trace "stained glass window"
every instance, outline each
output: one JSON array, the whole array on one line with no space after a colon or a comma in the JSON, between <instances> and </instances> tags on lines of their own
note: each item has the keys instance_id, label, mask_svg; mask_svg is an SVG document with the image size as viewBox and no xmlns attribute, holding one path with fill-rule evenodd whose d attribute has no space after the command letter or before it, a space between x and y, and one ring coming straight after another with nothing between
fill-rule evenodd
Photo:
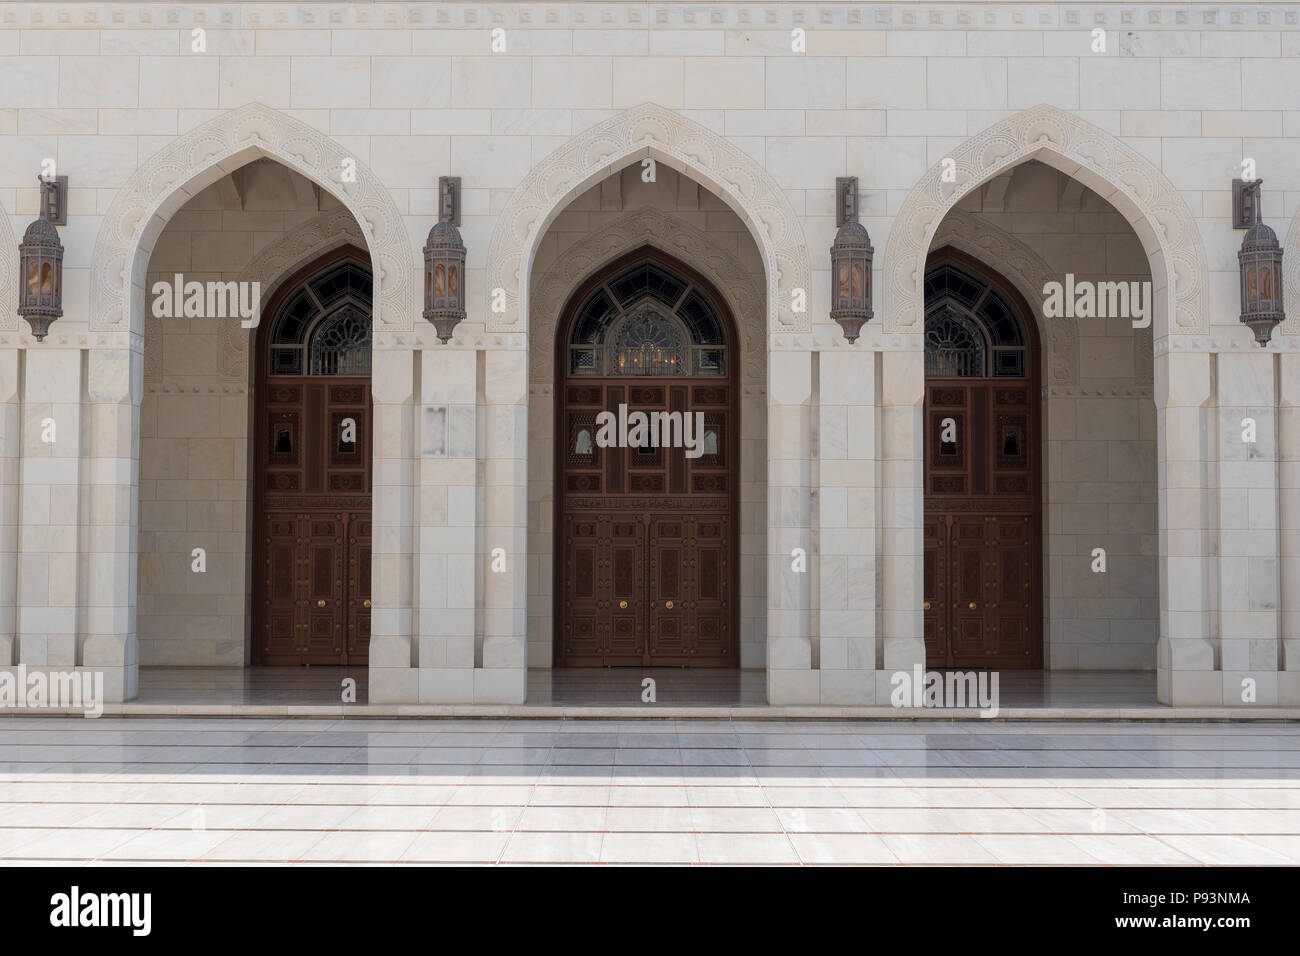
<instances>
[{"instance_id":1,"label":"stained glass window","mask_svg":"<svg viewBox=\"0 0 1300 956\"><path fill-rule=\"evenodd\" d=\"M345 260L328 267L304 282L285 299L271 320L268 345L268 374L272 376L362 376L371 374L371 310L372 278L369 268L354 260Z\"/></svg>"},{"instance_id":2,"label":"stained glass window","mask_svg":"<svg viewBox=\"0 0 1300 956\"><path fill-rule=\"evenodd\" d=\"M929 269L926 276L925 371L929 378L1024 378L1028 375L1026 338L1019 312L1001 291L986 280L949 261Z\"/></svg>"},{"instance_id":3,"label":"stained glass window","mask_svg":"<svg viewBox=\"0 0 1300 956\"><path fill-rule=\"evenodd\" d=\"M655 261L645 261L629 267L591 293L579 309L569 337L569 374L579 376L721 377L726 375L726 344L721 319L710 300L688 280Z\"/></svg>"}]
</instances>

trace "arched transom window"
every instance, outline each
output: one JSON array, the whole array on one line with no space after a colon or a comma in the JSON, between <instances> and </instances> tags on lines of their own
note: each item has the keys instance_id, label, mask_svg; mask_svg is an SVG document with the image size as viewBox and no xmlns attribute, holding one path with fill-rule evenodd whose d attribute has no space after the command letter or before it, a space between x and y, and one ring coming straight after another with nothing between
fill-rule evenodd
<instances>
[{"instance_id":1,"label":"arched transom window","mask_svg":"<svg viewBox=\"0 0 1300 956\"><path fill-rule=\"evenodd\" d=\"M574 376L726 377L726 348L722 322L708 298L688 280L655 261L645 261L629 268L591 292L579 308L569 336L569 375Z\"/></svg>"},{"instance_id":2,"label":"arched transom window","mask_svg":"<svg viewBox=\"0 0 1300 956\"><path fill-rule=\"evenodd\" d=\"M352 260L344 260L328 267L303 283L288 295L271 320L268 343L268 374L272 376L367 376L371 370L371 327L372 273L364 265Z\"/></svg>"},{"instance_id":3,"label":"arched transom window","mask_svg":"<svg viewBox=\"0 0 1300 956\"><path fill-rule=\"evenodd\" d=\"M1000 290L984 279L954 263L945 262L927 270L925 282L926 321L925 326L925 373L928 378L1024 378L1028 376L1026 335L1017 310Z\"/></svg>"}]
</instances>

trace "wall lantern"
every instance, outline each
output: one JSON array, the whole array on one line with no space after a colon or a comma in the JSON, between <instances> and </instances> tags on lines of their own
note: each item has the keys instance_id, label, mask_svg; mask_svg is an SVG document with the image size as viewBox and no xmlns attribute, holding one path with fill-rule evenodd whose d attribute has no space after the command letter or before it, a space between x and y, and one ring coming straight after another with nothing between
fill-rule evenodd
<instances>
[{"instance_id":1,"label":"wall lantern","mask_svg":"<svg viewBox=\"0 0 1300 956\"><path fill-rule=\"evenodd\" d=\"M55 226L56 221L65 221L66 197L66 176L55 179L38 177L41 187L41 216L29 225L19 246L20 282L18 312L29 324L36 340L43 341L51 324L62 316L62 263L64 251Z\"/></svg>"},{"instance_id":2,"label":"wall lantern","mask_svg":"<svg viewBox=\"0 0 1300 956\"><path fill-rule=\"evenodd\" d=\"M871 275L873 251L867 230L858 220L857 177L837 177L836 183L837 221L838 231L830 251L832 275L831 318L840 324L846 339L850 342L856 341L863 325L874 317L871 302Z\"/></svg>"},{"instance_id":3,"label":"wall lantern","mask_svg":"<svg viewBox=\"0 0 1300 956\"><path fill-rule=\"evenodd\" d=\"M1260 190L1263 179L1250 181L1233 180L1234 228L1247 228L1238 256L1240 277L1241 322L1251 329L1258 344L1264 348L1270 341L1274 328L1285 319L1283 295L1282 249L1273 230L1263 223Z\"/></svg>"},{"instance_id":4,"label":"wall lantern","mask_svg":"<svg viewBox=\"0 0 1300 956\"><path fill-rule=\"evenodd\" d=\"M460 221L460 177L439 177L440 202L439 220L430 230L424 251L425 267L424 318L433 324L442 343L449 341L457 324L466 318L464 282L466 250L457 227Z\"/></svg>"}]
</instances>

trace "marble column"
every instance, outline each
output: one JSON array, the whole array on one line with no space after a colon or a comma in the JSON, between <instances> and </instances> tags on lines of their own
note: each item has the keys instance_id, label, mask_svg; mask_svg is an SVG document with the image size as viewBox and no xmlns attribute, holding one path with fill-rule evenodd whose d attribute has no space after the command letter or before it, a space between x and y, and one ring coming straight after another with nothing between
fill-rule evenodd
<instances>
[{"instance_id":1,"label":"marble column","mask_svg":"<svg viewBox=\"0 0 1300 956\"><path fill-rule=\"evenodd\" d=\"M1278 429L1278 462L1280 589L1280 611L1279 620L1282 669L1278 676L1278 704L1300 706L1300 353L1290 352L1277 355L1279 364Z\"/></svg>"},{"instance_id":2,"label":"marble column","mask_svg":"<svg viewBox=\"0 0 1300 956\"><path fill-rule=\"evenodd\" d=\"M875 702L877 625L876 608L876 352L860 347L818 352L816 451L818 540L817 585L817 625L820 704L870 704Z\"/></svg>"},{"instance_id":3,"label":"marble column","mask_svg":"<svg viewBox=\"0 0 1300 956\"><path fill-rule=\"evenodd\" d=\"M528 353L520 349L480 352L481 438L479 454L483 464L483 510L482 547L477 566L483 569L481 643L474 675L474 702L482 703L522 704L525 700L527 680L527 515L528 415Z\"/></svg>"},{"instance_id":4,"label":"marble column","mask_svg":"<svg viewBox=\"0 0 1300 956\"><path fill-rule=\"evenodd\" d=\"M881 511L878 522L882 536L883 603L881 645L883 669L878 672L876 701L889 701L891 691L890 676L897 671L908 671L925 661L923 626L923 477L924 354L920 335L916 335L913 348L877 352L880 387Z\"/></svg>"},{"instance_id":5,"label":"marble column","mask_svg":"<svg viewBox=\"0 0 1300 956\"><path fill-rule=\"evenodd\" d=\"M137 696L139 653L136 623L137 585L139 412L143 389L143 354L137 349L92 349L87 352L86 446L82 472L84 512L81 531L83 571L81 598L84 603L79 664L104 673L105 699L116 702Z\"/></svg>"},{"instance_id":6,"label":"marble column","mask_svg":"<svg viewBox=\"0 0 1300 956\"><path fill-rule=\"evenodd\" d=\"M1215 668L1214 619L1218 587L1214 556L1216 523L1214 493L1211 484L1215 458L1212 373L1213 356L1207 353L1169 351L1167 339L1163 350L1157 341L1155 361L1155 395L1157 404L1160 623L1157 657L1157 696L1160 703L1188 706L1218 705L1222 702L1221 679Z\"/></svg>"},{"instance_id":7,"label":"marble column","mask_svg":"<svg viewBox=\"0 0 1300 956\"><path fill-rule=\"evenodd\" d=\"M417 534L419 703L470 703L474 700L477 612L482 586L477 539L483 509L479 494L477 446L479 358L475 350L433 346L422 351L419 403L419 458L417 479L420 519Z\"/></svg>"},{"instance_id":8,"label":"marble column","mask_svg":"<svg viewBox=\"0 0 1300 956\"><path fill-rule=\"evenodd\" d=\"M1281 655L1279 627L1279 499L1275 369L1276 359L1272 353L1256 349L1246 353L1228 353L1217 355L1218 465L1219 563L1219 635L1223 704L1242 704L1251 699L1260 704L1277 704L1277 679Z\"/></svg>"},{"instance_id":9,"label":"marble column","mask_svg":"<svg viewBox=\"0 0 1300 956\"><path fill-rule=\"evenodd\" d=\"M84 355L78 348L42 348L27 349L20 474L22 501L20 517L17 618L18 662L30 666L70 670L78 664L78 581L83 421Z\"/></svg>"},{"instance_id":10,"label":"marble column","mask_svg":"<svg viewBox=\"0 0 1300 956\"><path fill-rule=\"evenodd\" d=\"M418 699L417 647L412 642L414 583L412 569L417 515L415 495L416 427L414 401L418 353L407 349L375 348L373 355L372 397L373 443L372 513L372 612L368 670L370 703L415 703Z\"/></svg>"},{"instance_id":11,"label":"marble column","mask_svg":"<svg viewBox=\"0 0 1300 956\"><path fill-rule=\"evenodd\" d=\"M21 412L20 372L24 353L16 348L0 350L0 668L16 664L16 652L19 545L19 505L21 497L20 471L21 457Z\"/></svg>"},{"instance_id":12,"label":"marble column","mask_svg":"<svg viewBox=\"0 0 1300 956\"><path fill-rule=\"evenodd\" d=\"M821 685L813 660L812 582L816 542L811 540L813 497L811 464L812 454L813 353L799 351L772 351L769 355L768 463L768 612L767 663L768 703L776 705L817 703ZM807 557L809 570L800 572L791 553L800 548Z\"/></svg>"}]
</instances>

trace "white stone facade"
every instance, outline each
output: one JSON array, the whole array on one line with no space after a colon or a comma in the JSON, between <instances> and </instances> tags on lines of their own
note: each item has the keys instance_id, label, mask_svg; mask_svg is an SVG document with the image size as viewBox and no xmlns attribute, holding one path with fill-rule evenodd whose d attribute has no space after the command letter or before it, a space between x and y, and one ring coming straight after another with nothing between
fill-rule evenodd
<instances>
[{"instance_id":1,"label":"white stone facade","mask_svg":"<svg viewBox=\"0 0 1300 956\"><path fill-rule=\"evenodd\" d=\"M1036 317L1041 347L1044 664L1056 670L1149 670L1163 704L1240 704L1248 680L1260 704L1300 704L1300 4L518 3L256 4L0 4L0 446L0 666L103 669L111 698L133 698L141 664L248 665L251 606L250 337L233 321L149 317L146 291L159 275L260 282L264 297L305 262L344 243L366 248L374 265L374 544L370 700L397 703L521 703L529 667L551 666L554 329L569 292L608 261L646 244L675 256L712 281L733 311L741 338L740 662L765 671L772 704L885 704L893 671L922 663L923 286L927 254L951 246L997 270L1039 311L1044 283L1062 278L1152 282L1153 324ZM1263 181L1263 214L1284 244L1288 320L1261 349L1241 323L1230 185L1249 158ZM70 182L62 316L39 344L18 316L17 239L37 212L36 176L50 157ZM829 317L835 177L858 176L863 220L875 245L874 319L851 345ZM461 176L468 318L444 346L422 317L423 241L435 222L439 175ZM208 550L206 575L188 573L192 548ZM1097 546L1111 558L1107 576L1088 569ZM791 572L793 548L810 552L808 572ZM494 548L508 555L504 573L488 572ZM1257 442L1241 441L1242 419L1256 421Z\"/></svg>"}]
</instances>

